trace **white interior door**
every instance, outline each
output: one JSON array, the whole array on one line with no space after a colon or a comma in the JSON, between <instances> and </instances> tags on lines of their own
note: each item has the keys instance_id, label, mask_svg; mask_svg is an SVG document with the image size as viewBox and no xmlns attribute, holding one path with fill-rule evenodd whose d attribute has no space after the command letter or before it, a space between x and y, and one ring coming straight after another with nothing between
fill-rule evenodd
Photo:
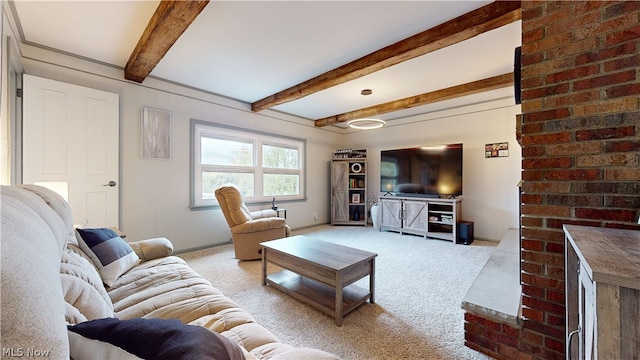
<instances>
[{"instance_id":1,"label":"white interior door","mask_svg":"<svg viewBox=\"0 0 640 360\"><path fill-rule=\"evenodd\" d=\"M30 184L36 183L52 188L67 198L72 210L75 224L81 227L117 227L119 219L118 189L119 171L119 95L24 74L23 83L23 183Z\"/></svg>"}]
</instances>

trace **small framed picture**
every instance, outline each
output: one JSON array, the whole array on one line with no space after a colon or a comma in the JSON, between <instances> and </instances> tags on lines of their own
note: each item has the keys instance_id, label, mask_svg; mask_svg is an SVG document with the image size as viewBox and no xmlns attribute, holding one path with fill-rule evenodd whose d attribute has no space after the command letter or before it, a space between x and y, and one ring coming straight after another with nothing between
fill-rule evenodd
<instances>
[{"instance_id":1,"label":"small framed picture","mask_svg":"<svg viewBox=\"0 0 640 360\"><path fill-rule=\"evenodd\" d=\"M360 195L359 193L356 193L352 194L352 203L360 203Z\"/></svg>"},{"instance_id":2,"label":"small framed picture","mask_svg":"<svg viewBox=\"0 0 640 360\"><path fill-rule=\"evenodd\" d=\"M141 112L141 150L142 158L153 159L171 159L171 112L146 107L142 107Z\"/></svg>"},{"instance_id":3,"label":"small framed picture","mask_svg":"<svg viewBox=\"0 0 640 360\"><path fill-rule=\"evenodd\" d=\"M509 157L508 142L504 142L502 143L498 143L486 144L485 147L485 158L505 157Z\"/></svg>"}]
</instances>

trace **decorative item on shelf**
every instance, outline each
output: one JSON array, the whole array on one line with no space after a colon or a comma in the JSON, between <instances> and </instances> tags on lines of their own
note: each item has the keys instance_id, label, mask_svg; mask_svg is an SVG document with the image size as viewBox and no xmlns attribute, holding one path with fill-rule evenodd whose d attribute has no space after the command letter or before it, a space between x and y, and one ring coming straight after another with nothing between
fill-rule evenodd
<instances>
[{"instance_id":1,"label":"decorative item on shelf","mask_svg":"<svg viewBox=\"0 0 640 360\"><path fill-rule=\"evenodd\" d=\"M351 171L354 173L360 173L362 170L362 164L358 163L353 163L351 166Z\"/></svg>"},{"instance_id":2,"label":"decorative item on shelf","mask_svg":"<svg viewBox=\"0 0 640 360\"><path fill-rule=\"evenodd\" d=\"M357 129L364 130L375 129L380 128L386 125L386 122L380 119L379 118L376 108L371 101L371 107L362 110L368 110L376 117L368 118L361 118L348 121L347 125L352 128ZM363 89L360 95L367 96L372 94L372 89Z\"/></svg>"},{"instance_id":3,"label":"decorative item on shelf","mask_svg":"<svg viewBox=\"0 0 640 360\"><path fill-rule=\"evenodd\" d=\"M451 215L441 215L441 222L446 223L453 223L453 216Z\"/></svg>"},{"instance_id":4,"label":"decorative item on shelf","mask_svg":"<svg viewBox=\"0 0 640 360\"><path fill-rule=\"evenodd\" d=\"M351 149L338 149L334 151L334 158L349 158L353 150Z\"/></svg>"},{"instance_id":5,"label":"decorative item on shelf","mask_svg":"<svg viewBox=\"0 0 640 360\"><path fill-rule=\"evenodd\" d=\"M359 150L347 149L338 149L334 151L334 155L333 157L337 159L344 158L366 158L366 149Z\"/></svg>"},{"instance_id":6,"label":"decorative item on shelf","mask_svg":"<svg viewBox=\"0 0 640 360\"><path fill-rule=\"evenodd\" d=\"M278 209L278 207L275 203L275 197L273 197L272 201L272 205L271 209L275 211L279 210Z\"/></svg>"},{"instance_id":7,"label":"decorative item on shelf","mask_svg":"<svg viewBox=\"0 0 640 360\"><path fill-rule=\"evenodd\" d=\"M352 203L360 203L360 195L361 194L356 193L352 194Z\"/></svg>"},{"instance_id":8,"label":"decorative item on shelf","mask_svg":"<svg viewBox=\"0 0 640 360\"><path fill-rule=\"evenodd\" d=\"M356 210L358 209L354 210L353 217L354 221L360 221L360 214L358 210Z\"/></svg>"},{"instance_id":9,"label":"decorative item on shelf","mask_svg":"<svg viewBox=\"0 0 640 360\"><path fill-rule=\"evenodd\" d=\"M377 196L372 193L371 192L371 196L367 199L367 202L371 204L371 206L377 206L379 202L379 200L378 196Z\"/></svg>"}]
</instances>

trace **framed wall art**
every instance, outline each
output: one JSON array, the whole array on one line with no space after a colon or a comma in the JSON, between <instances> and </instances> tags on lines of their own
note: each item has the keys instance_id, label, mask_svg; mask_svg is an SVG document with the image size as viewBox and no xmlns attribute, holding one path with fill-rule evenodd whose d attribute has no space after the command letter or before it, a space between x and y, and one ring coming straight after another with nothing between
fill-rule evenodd
<instances>
[{"instance_id":1,"label":"framed wall art","mask_svg":"<svg viewBox=\"0 0 640 360\"><path fill-rule=\"evenodd\" d=\"M498 143L486 144L485 147L485 158L505 157L509 157L508 142L501 142L503 143Z\"/></svg>"},{"instance_id":2,"label":"framed wall art","mask_svg":"<svg viewBox=\"0 0 640 360\"><path fill-rule=\"evenodd\" d=\"M141 112L141 148L142 158L151 159L171 159L171 112L163 110L155 109L146 107L142 107Z\"/></svg>"}]
</instances>

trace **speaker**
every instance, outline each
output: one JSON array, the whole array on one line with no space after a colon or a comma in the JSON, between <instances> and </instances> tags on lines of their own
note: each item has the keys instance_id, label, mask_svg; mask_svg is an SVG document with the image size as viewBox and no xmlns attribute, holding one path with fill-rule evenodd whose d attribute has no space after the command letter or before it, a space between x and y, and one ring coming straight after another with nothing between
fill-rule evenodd
<instances>
[{"instance_id":1,"label":"speaker","mask_svg":"<svg viewBox=\"0 0 640 360\"><path fill-rule=\"evenodd\" d=\"M514 69L513 73L514 79L514 86L515 104L521 104L521 69L522 65L521 58L521 47L516 47L514 54Z\"/></svg>"},{"instance_id":2,"label":"speaker","mask_svg":"<svg viewBox=\"0 0 640 360\"><path fill-rule=\"evenodd\" d=\"M469 245L473 242L474 238L474 223L469 221L459 221L457 227L457 243L463 244L465 245Z\"/></svg>"}]
</instances>

